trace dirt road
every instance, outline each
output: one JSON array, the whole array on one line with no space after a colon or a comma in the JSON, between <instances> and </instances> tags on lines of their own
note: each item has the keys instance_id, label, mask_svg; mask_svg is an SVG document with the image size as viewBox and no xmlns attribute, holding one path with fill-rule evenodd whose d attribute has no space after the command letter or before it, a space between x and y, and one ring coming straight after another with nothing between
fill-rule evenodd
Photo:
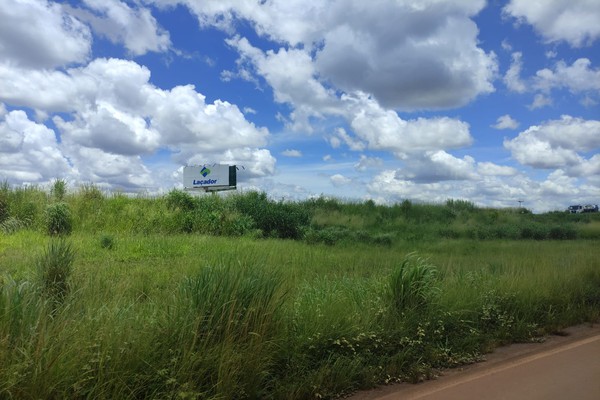
<instances>
[{"instance_id":1,"label":"dirt road","mask_svg":"<svg viewBox=\"0 0 600 400\"><path fill-rule=\"evenodd\" d=\"M579 326L566 330L567 336L552 337L542 344L514 345L499 349L488 357L488 361L470 366L462 370L450 370L436 380L414 385L403 384L357 394L351 398L355 400L460 400L478 399L495 400L505 399L516 400L560 400L564 399L593 400L600 400L600 326L590 327Z\"/></svg>"}]
</instances>

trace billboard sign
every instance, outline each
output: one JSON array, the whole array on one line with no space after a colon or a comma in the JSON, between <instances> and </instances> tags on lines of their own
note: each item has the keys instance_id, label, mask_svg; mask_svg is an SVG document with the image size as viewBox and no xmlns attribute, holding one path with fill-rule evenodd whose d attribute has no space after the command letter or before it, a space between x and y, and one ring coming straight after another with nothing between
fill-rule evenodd
<instances>
[{"instance_id":1,"label":"billboard sign","mask_svg":"<svg viewBox=\"0 0 600 400\"><path fill-rule=\"evenodd\" d=\"M213 190L234 189L236 185L236 166L220 165L203 165L201 166L185 166L183 172L183 184L186 189L198 189Z\"/></svg>"}]
</instances>

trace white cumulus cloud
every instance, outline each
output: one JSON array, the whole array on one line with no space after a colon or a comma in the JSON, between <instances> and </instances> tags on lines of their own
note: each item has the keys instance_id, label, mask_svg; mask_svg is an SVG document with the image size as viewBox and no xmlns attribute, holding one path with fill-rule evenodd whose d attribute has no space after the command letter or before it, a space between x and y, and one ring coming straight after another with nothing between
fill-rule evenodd
<instances>
[{"instance_id":1,"label":"white cumulus cloud","mask_svg":"<svg viewBox=\"0 0 600 400\"><path fill-rule=\"evenodd\" d=\"M507 166L498 165L491 162L478 162L477 165L477 172L484 176L512 176L517 175L518 171L515 168Z\"/></svg>"},{"instance_id":2,"label":"white cumulus cloud","mask_svg":"<svg viewBox=\"0 0 600 400\"><path fill-rule=\"evenodd\" d=\"M521 79L522 61L522 52L516 52L512 54L512 62L503 79L506 86L512 91L519 93L523 93L527 90L527 86L525 82Z\"/></svg>"},{"instance_id":3,"label":"white cumulus cloud","mask_svg":"<svg viewBox=\"0 0 600 400\"><path fill-rule=\"evenodd\" d=\"M345 92L361 91L370 94L386 107L405 110L450 108L464 105L479 95L495 91L492 83L497 72L497 62L494 53L486 53L477 45L478 28L471 19L484 5L483 1L469 2L434 1L415 4L411 2L383 1L368 4L358 0L336 0L326 4L316 3L308 7L304 1L274 1L261 3L223 2L217 7L211 4L200 5L186 2L204 24L213 21L222 28L221 22L238 18L249 20L259 33L294 47L289 50L282 48L276 53L268 53L268 57L300 52L307 58L301 65L310 65L322 80L331 83ZM295 81L298 67L282 69L276 70L288 80ZM279 92L280 87L266 71L258 65L258 72ZM239 42L236 46L242 55L247 58L248 54ZM235 24L226 24L229 30L235 28ZM304 51L298 50L297 44L303 44ZM252 55L257 65L257 54ZM316 76L311 70L310 77Z\"/></svg>"},{"instance_id":4,"label":"white cumulus cloud","mask_svg":"<svg viewBox=\"0 0 600 400\"><path fill-rule=\"evenodd\" d=\"M508 129L514 129L518 128L519 124L519 123L508 114L506 114L501 116L497 118L496 124L495 124L491 126L495 129L501 130Z\"/></svg>"},{"instance_id":5,"label":"white cumulus cloud","mask_svg":"<svg viewBox=\"0 0 600 400\"><path fill-rule=\"evenodd\" d=\"M420 118L412 120L402 120L395 111L383 109L374 101L364 96L346 97L345 101L349 103L349 119L356 136L365 141L370 149L390 151L400 157L407 153L458 148L468 146L473 142L469 130L469 125L462 121L446 117L430 118Z\"/></svg>"},{"instance_id":6,"label":"white cumulus cloud","mask_svg":"<svg viewBox=\"0 0 600 400\"><path fill-rule=\"evenodd\" d=\"M556 63L554 70L546 68L536 72L535 81L534 85L536 89L544 91L549 91L555 88L565 88L574 93L587 92L593 92L600 93L600 68L591 68L591 61L586 58L580 58L575 61L569 66L562 60Z\"/></svg>"},{"instance_id":7,"label":"white cumulus cloud","mask_svg":"<svg viewBox=\"0 0 600 400\"><path fill-rule=\"evenodd\" d=\"M584 154L600 148L600 121L594 120L585 120L568 116L562 116L561 120L552 120L538 126L532 126L519 134L515 139L505 140L504 145L519 163L537 168L549 169L554 168L576 168L585 162Z\"/></svg>"},{"instance_id":8,"label":"white cumulus cloud","mask_svg":"<svg viewBox=\"0 0 600 400\"><path fill-rule=\"evenodd\" d=\"M143 117L127 113L119 110L109 103L99 102L93 110L84 110L77 114L72 121L65 121L60 117L54 117L54 122L61 132L63 137L68 138L79 145L101 149L107 152L115 154L132 155L150 153L158 149L160 142L160 134L154 129L150 127Z\"/></svg>"},{"instance_id":9,"label":"white cumulus cloud","mask_svg":"<svg viewBox=\"0 0 600 400\"><path fill-rule=\"evenodd\" d=\"M544 38L547 42L566 41L572 46L578 47L590 44L600 37L600 2L593 0L546 0L542 1L520 0L512 0L504 8L505 13L516 18L521 21L525 21L533 26Z\"/></svg>"},{"instance_id":10,"label":"white cumulus cloud","mask_svg":"<svg viewBox=\"0 0 600 400\"><path fill-rule=\"evenodd\" d=\"M137 56L142 55L150 51L159 52L167 51L171 45L169 33L160 27L149 9L139 5L131 6L125 2L117 0L84 0L82 5L87 8L67 8L71 13L91 25L95 33L104 36L114 43L122 43L130 53Z\"/></svg>"},{"instance_id":11,"label":"white cumulus cloud","mask_svg":"<svg viewBox=\"0 0 600 400\"><path fill-rule=\"evenodd\" d=\"M532 110L545 107L553 104L553 102L551 98L550 97L540 93L539 93L534 96L534 98L531 104L527 107Z\"/></svg>"},{"instance_id":12,"label":"white cumulus cloud","mask_svg":"<svg viewBox=\"0 0 600 400\"><path fill-rule=\"evenodd\" d=\"M134 62L117 59L96 59L87 65L61 71L24 69L0 63L0 88L0 100L12 106L33 108L41 116L55 114L52 119L62 140L61 150L78 172L78 179L106 183L126 188L157 186L156 180L149 176L149 170L140 156L152 154L162 149L170 151L174 166L193 162L237 162L245 166L248 176L261 176L273 174L276 160L265 147L269 131L249 122L237 106L226 101L218 100L208 103L193 85L177 86L169 90L159 89L150 82L150 70ZM14 135L7 136L3 143L7 148L15 143ZM102 163L106 165L100 173L98 168ZM21 168L17 163L15 170ZM90 156L96 161L90 162Z\"/></svg>"},{"instance_id":13,"label":"white cumulus cloud","mask_svg":"<svg viewBox=\"0 0 600 400\"><path fill-rule=\"evenodd\" d=\"M294 149L287 149L283 151L280 153L284 156L288 157L297 158L302 157L302 152L298 150Z\"/></svg>"},{"instance_id":14,"label":"white cumulus cloud","mask_svg":"<svg viewBox=\"0 0 600 400\"><path fill-rule=\"evenodd\" d=\"M359 160L354 166L355 169L362 172L366 171L372 168L381 168L385 162L381 158L377 157L370 157L363 155L361 155Z\"/></svg>"},{"instance_id":15,"label":"white cumulus cloud","mask_svg":"<svg viewBox=\"0 0 600 400\"><path fill-rule=\"evenodd\" d=\"M89 28L76 18L66 12L64 7L60 4L43 0L1 0L0 5L0 63L4 62L30 68L48 68L84 62L88 59L91 49L92 37Z\"/></svg>"},{"instance_id":16,"label":"white cumulus cloud","mask_svg":"<svg viewBox=\"0 0 600 400\"><path fill-rule=\"evenodd\" d=\"M333 185L337 187L347 185L351 183L352 181L351 179L344 176L340 174L335 174L330 177L330 180Z\"/></svg>"},{"instance_id":17,"label":"white cumulus cloud","mask_svg":"<svg viewBox=\"0 0 600 400\"><path fill-rule=\"evenodd\" d=\"M64 177L71 172L71 167L56 139L55 132L43 125L30 120L24 111L14 110L0 117L0 179L5 179L23 182L34 182L46 181L59 177Z\"/></svg>"},{"instance_id":18,"label":"white cumulus cloud","mask_svg":"<svg viewBox=\"0 0 600 400\"><path fill-rule=\"evenodd\" d=\"M415 182L424 183L457 180L461 181L466 180L473 180L477 178L475 171L475 161L471 156L466 156L461 159L453 156L447 152L441 151L431 151L425 152L422 156L414 157L406 161L406 167L396 172L396 179L407 180Z\"/></svg>"}]
</instances>

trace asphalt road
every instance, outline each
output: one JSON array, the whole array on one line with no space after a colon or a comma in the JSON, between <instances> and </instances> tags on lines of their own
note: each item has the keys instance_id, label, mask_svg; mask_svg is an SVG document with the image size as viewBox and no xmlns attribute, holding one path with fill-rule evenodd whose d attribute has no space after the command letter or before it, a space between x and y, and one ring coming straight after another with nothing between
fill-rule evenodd
<instances>
[{"instance_id":1,"label":"asphalt road","mask_svg":"<svg viewBox=\"0 0 600 400\"><path fill-rule=\"evenodd\" d=\"M588 330L575 328L574 334L564 338L555 338L544 345L511 346L498 352L491 362L485 362L461 371L450 371L439 379L415 385L404 385L358 394L352 399L403 400L465 400L474 399L497 400L600 400L600 330L596 327Z\"/></svg>"}]
</instances>

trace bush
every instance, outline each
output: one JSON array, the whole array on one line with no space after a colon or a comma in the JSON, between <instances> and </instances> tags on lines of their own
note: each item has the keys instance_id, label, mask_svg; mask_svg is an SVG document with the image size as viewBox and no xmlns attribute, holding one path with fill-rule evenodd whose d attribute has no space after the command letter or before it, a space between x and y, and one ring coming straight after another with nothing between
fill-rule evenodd
<instances>
[{"instance_id":1,"label":"bush","mask_svg":"<svg viewBox=\"0 0 600 400\"><path fill-rule=\"evenodd\" d=\"M446 207L447 207L457 212L461 212L462 211L470 213L476 210L476 206L472 202L465 200L460 200L450 199L446 201Z\"/></svg>"},{"instance_id":2,"label":"bush","mask_svg":"<svg viewBox=\"0 0 600 400\"><path fill-rule=\"evenodd\" d=\"M66 183L64 180L58 179L56 180L55 180L51 189L51 192L54 197L56 201L63 201L66 194Z\"/></svg>"},{"instance_id":3,"label":"bush","mask_svg":"<svg viewBox=\"0 0 600 400\"><path fill-rule=\"evenodd\" d=\"M172 210L193 211L196 207L196 203L194 197L185 191L174 189L167 194L166 199L166 203L168 208Z\"/></svg>"},{"instance_id":4,"label":"bush","mask_svg":"<svg viewBox=\"0 0 600 400\"><path fill-rule=\"evenodd\" d=\"M235 212L231 212L227 217L223 226L222 234L230 236L254 235L257 233L255 227L255 222L250 216L244 215L239 214Z\"/></svg>"},{"instance_id":5,"label":"bush","mask_svg":"<svg viewBox=\"0 0 600 400\"><path fill-rule=\"evenodd\" d=\"M80 188L80 196L85 200L91 201L95 201L104 199L104 196L102 192L96 185L92 184L83 184Z\"/></svg>"},{"instance_id":6,"label":"bush","mask_svg":"<svg viewBox=\"0 0 600 400\"><path fill-rule=\"evenodd\" d=\"M321 229L316 229L312 228L305 230L303 237L306 242L310 244L318 243L322 243L328 245L334 245L337 243L350 237L350 233L348 229L335 227L329 227Z\"/></svg>"},{"instance_id":7,"label":"bush","mask_svg":"<svg viewBox=\"0 0 600 400\"><path fill-rule=\"evenodd\" d=\"M548 235L549 239L562 240L569 240L577 238L577 232L574 227L565 225L559 226L554 226L550 228Z\"/></svg>"},{"instance_id":8,"label":"bush","mask_svg":"<svg viewBox=\"0 0 600 400\"><path fill-rule=\"evenodd\" d=\"M46 229L48 234L52 236L61 235L67 235L71 233L72 229L72 218L70 210L67 204L60 202L48 206L46 210Z\"/></svg>"},{"instance_id":9,"label":"bush","mask_svg":"<svg viewBox=\"0 0 600 400\"><path fill-rule=\"evenodd\" d=\"M535 223L531 223L521 227L520 234L520 238L525 239L544 240L548 238L548 231L546 226L539 224Z\"/></svg>"},{"instance_id":10,"label":"bush","mask_svg":"<svg viewBox=\"0 0 600 400\"><path fill-rule=\"evenodd\" d=\"M295 203L275 202L268 199L266 193L250 192L245 194L237 196L234 200L234 204L237 211L243 214L250 216L255 223L257 228L261 230L265 236L294 239L300 239L304 230L308 225L310 221L310 216L305 206L299 203Z\"/></svg>"},{"instance_id":11,"label":"bush","mask_svg":"<svg viewBox=\"0 0 600 400\"><path fill-rule=\"evenodd\" d=\"M375 235L370 239L373 244L385 246L391 246L393 242L394 236L393 234L377 234L379 235Z\"/></svg>"},{"instance_id":12,"label":"bush","mask_svg":"<svg viewBox=\"0 0 600 400\"><path fill-rule=\"evenodd\" d=\"M330 212L335 211L340 211L343 209L343 205L338 199L332 198L328 198L323 196L319 196L321 197L308 199L303 202L304 206L312 210L321 210Z\"/></svg>"},{"instance_id":13,"label":"bush","mask_svg":"<svg viewBox=\"0 0 600 400\"><path fill-rule=\"evenodd\" d=\"M50 242L46 250L38 259L36 263L39 284L43 293L50 298L54 300L62 300L69 293L69 285L68 281L71 274L74 257L74 253L70 244L63 239L58 239Z\"/></svg>"},{"instance_id":14,"label":"bush","mask_svg":"<svg viewBox=\"0 0 600 400\"><path fill-rule=\"evenodd\" d=\"M101 248L107 249L110 250L114 248L115 242L114 237L110 235L105 234L100 237L100 244Z\"/></svg>"}]
</instances>

